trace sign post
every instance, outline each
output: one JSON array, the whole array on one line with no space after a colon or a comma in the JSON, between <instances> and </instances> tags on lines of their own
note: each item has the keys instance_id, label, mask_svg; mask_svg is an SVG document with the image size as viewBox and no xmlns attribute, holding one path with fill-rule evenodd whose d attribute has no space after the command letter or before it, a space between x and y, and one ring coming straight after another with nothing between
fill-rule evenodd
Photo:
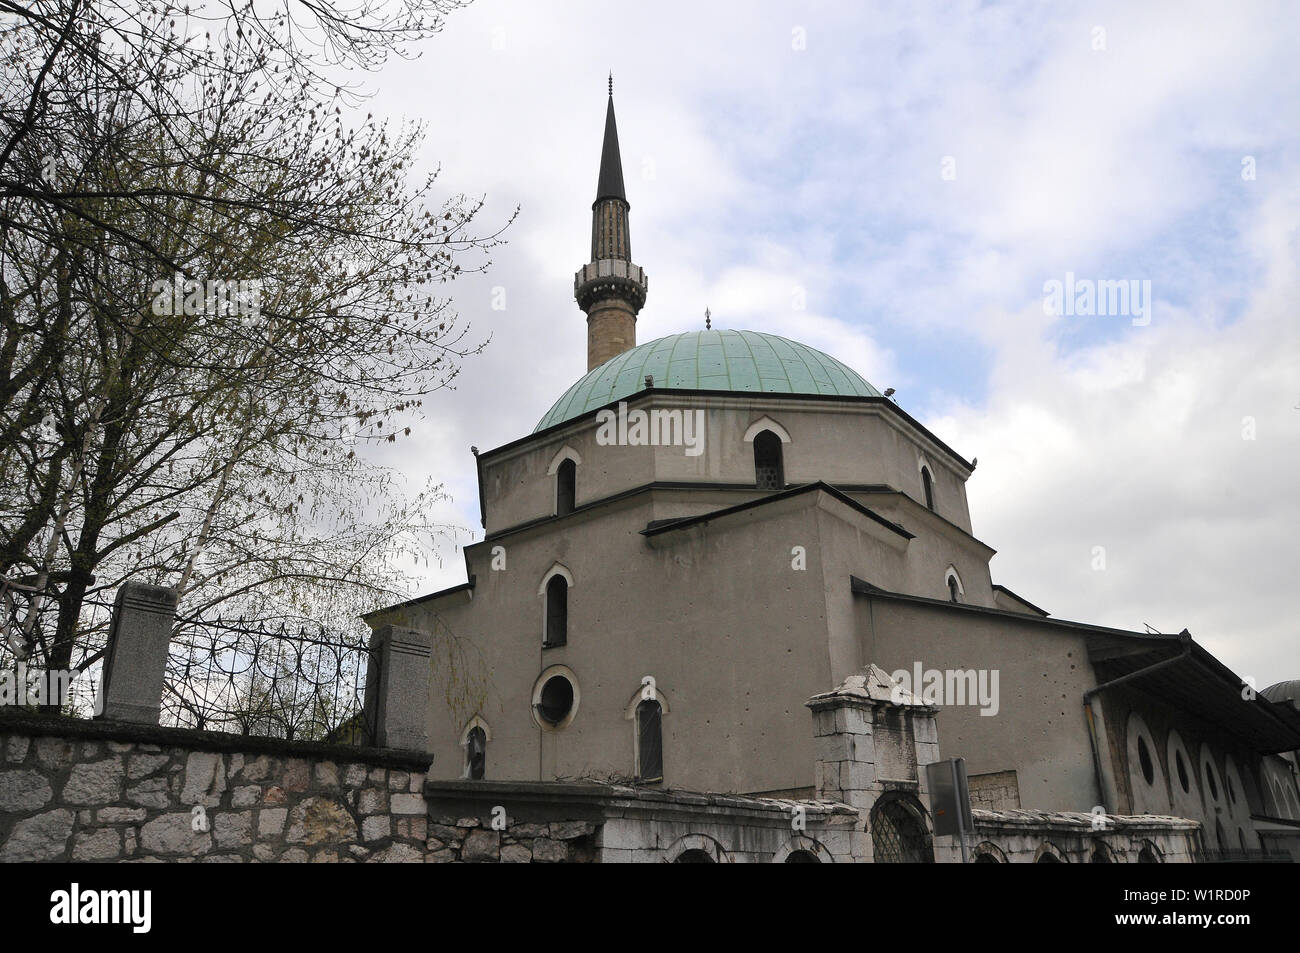
<instances>
[{"instance_id":1,"label":"sign post","mask_svg":"<svg viewBox=\"0 0 1300 953\"><path fill-rule=\"evenodd\" d=\"M964 758L929 763L926 768L935 836L957 835L960 840L962 863L968 863L967 833L974 831Z\"/></svg>"}]
</instances>

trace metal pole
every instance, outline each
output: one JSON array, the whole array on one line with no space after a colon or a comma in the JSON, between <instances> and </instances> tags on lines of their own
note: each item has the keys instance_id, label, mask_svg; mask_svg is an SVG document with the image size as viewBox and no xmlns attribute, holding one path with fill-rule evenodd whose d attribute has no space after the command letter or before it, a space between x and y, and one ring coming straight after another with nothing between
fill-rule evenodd
<instances>
[{"instance_id":1,"label":"metal pole","mask_svg":"<svg viewBox=\"0 0 1300 953\"><path fill-rule=\"evenodd\" d=\"M968 863L968 851L966 835L965 814L964 808L959 805L958 810L958 823L962 862L964 864ZM951 764L953 779L953 790L960 795L961 788L958 770L958 759L952 759Z\"/></svg>"}]
</instances>

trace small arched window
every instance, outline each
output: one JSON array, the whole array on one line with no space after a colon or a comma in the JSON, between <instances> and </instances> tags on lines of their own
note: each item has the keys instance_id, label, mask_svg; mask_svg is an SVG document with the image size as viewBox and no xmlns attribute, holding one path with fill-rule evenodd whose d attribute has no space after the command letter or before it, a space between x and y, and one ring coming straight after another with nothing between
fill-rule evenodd
<instances>
[{"instance_id":1,"label":"small arched window","mask_svg":"<svg viewBox=\"0 0 1300 953\"><path fill-rule=\"evenodd\" d=\"M544 642L545 647L561 646L567 644L567 603L568 583L561 574L557 573L548 581L546 588L546 624Z\"/></svg>"},{"instance_id":2,"label":"small arched window","mask_svg":"<svg viewBox=\"0 0 1300 953\"><path fill-rule=\"evenodd\" d=\"M924 813L918 804L902 797L878 800L871 812L869 820L873 849L873 860L877 863L932 863L934 859L932 842L923 819Z\"/></svg>"},{"instance_id":3,"label":"small arched window","mask_svg":"<svg viewBox=\"0 0 1300 953\"><path fill-rule=\"evenodd\" d=\"M662 708L656 700L645 700L638 705L636 711L637 739L637 778L644 783L663 781L662 740Z\"/></svg>"},{"instance_id":4,"label":"small arched window","mask_svg":"<svg viewBox=\"0 0 1300 953\"><path fill-rule=\"evenodd\" d=\"M483 780L485 776L486 758L486 734L483 728L476 726L469 732L466 743L467 777L471 780Z\"/></svg>"},{"instance_id":5,"label":"small arched window","mask_svg":"<svg viewBox=\"0 0 1300 953\"><path fill-rule=\"evenodd\" d=\"M925 504L928 509L935 511L932 477L928 468L924 466L921 469L921 475L923 487Z\"/></svg>"},{"instance_id":6,"label":"small arched window","mask_svg":"<svg viewBox=\"0 0 1300 953\"><path fill-rule=\"evenodd\" d=\"M779 490L784 488L783 458L782 443L778 435L769 430L764 430L755 436L753 441L756 481L756 488L762 490Z\"/></svg>"},{"instance_id":7,"label":"small arched window","mask_svg":"<svg viewBox=\"0 0 1300 953\"><path fill-rule=\"evenodd\" d=\"M960 603L962 594L960 583L957 577L954 573L950 573L947 577L947 583L951 603Z\"/></svg>"},{"instance_id":8,"label":"small arched window","mask_svg":"<svg viewBox=\"0 0 1300 953\"><path fill-rule=\"evenodd\" d=\"M557 515L562 516L572 512L576 504L576 464L572 458L563 460L556 472L556 490L557 496L556 511Z\"/></svg>"}]
</instances>

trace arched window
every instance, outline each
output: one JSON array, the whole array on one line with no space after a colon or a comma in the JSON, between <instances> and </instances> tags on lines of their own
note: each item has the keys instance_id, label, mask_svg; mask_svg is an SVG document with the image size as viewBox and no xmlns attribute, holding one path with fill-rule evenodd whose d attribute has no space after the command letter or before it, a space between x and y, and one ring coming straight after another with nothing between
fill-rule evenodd
<instances>
[{"instance_id":1,"label":"arched window","mask_svg":"<svg viewBox=\"0 0 1300 953\"><path fill-rule=\"evenodd\" d=\"M959 584L955 576L950 575L947 580L951 603L961 603Z\"/></svg>"},{"instance_id":2,"label":"arched window","mask_svg":"<svg viewBox=\"0 0 1300 953\"><path fill-rule=\"evenodd\" d=\"M921 469L921 475L923 487L925 504L928 509L934 511L935 509L932 478L928 467L923 466Z\"/></svg>"},{"instance_id":3,"label":"arched window","mask_svg":"<svg viewBox=\"0 0 1300 953\"><path fill-rule=\"evenodd\" d=\"M638 705L636 711L637 737L637 776L640 781L649 783L663 781L662 742L662 709L659 703L653 700L645 700Z\"/></svg>"},{"instance_id":4,"label":"arched window","mask_svg":"<svg viewBox=\"0 0 1300 953\"><path fill-rule=\"evenodd\" d=\"M878 800L870 815L870 825L873 848L873 860L877 863L934 863L932 843L925 823L923 810L909 799L896 798Z\"/></svg>"},{"instance_id":5,"label":"arched window","mask_svg":"<svg viewBox=\"0 0 1300 953\"><path fill-rule=\"evenodd\" d=\"M469 731L466 744L467 777L471 780L483 780L485 776L486 760L486 734L483 728L476 726Z\"/></svg>"},{"instance_id":6,"label":"arched window","mask_svg":"<svg viewBox=\"0 0 1300 953\"><path fill-rule=\"evenodd\" d=\"M562 516L572 512L576 504L576 464L572 458L563 460L556 472L556 492L557 496L556 509L557 515Z\"/></svg>"},{"instance_id":7,"label":"arched window","mask_svg":"<svg viewBox=\"0 0 1300 953\"><path fill-rule=\"evenodd\" d=\"M568 584L563 575L556 573L548 582L546 588L546 625L544 643L545 647L561 646L567 644L567 602Z\"/></svg>"},{"instance_id":8,"label":"arched window","mask_svg":"<svg viewBox=\"0 0 1300 953\"><path fill-rule=\"evenodd\" d=\"M769 430L764 430L755 436L753 441L756 481L756 488L762 490L782 490L785 485L783 469L782 442L778 435Z\"/></svg>"}]
</instances>

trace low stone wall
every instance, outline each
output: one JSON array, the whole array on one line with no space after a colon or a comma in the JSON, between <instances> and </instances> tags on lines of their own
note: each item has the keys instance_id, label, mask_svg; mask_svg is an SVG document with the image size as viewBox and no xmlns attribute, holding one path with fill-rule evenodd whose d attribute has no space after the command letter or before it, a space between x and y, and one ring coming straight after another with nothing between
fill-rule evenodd
<instances>
[{"instance_id":1,"label":"low stone wall","mask_svg":"<svg viewBox=\"0 0 1300 953\"><path fill-rule=\"evenodd\" d=\"M430 756L386 749L360 749L113 723L6 714L0 718L0 862L63 861L94 862L422 862L429 852L427 806L422 794Z\"/></svg>"},{"instance_id":2,"label":"low stone wall","mask_svg":"<svg viewBox=\"0 0 1300 953\"><path fill-rule=\"evenodd\" d=\"M485 822L475 817L435 816L428 830L428 862L513 863L591 863L597 860L597 852L593 836L597 828L596 824L581 821L507 824L504 830L493 829L490 816Z\"/></svg>"},{"instance_id":3,"label":"low stone wall","mask_svg":"<svg viewBox=\"0 0 1300 953\"><path fill-rule=\"evenodd\" d=\"M651 863L693 859L709 862L784 862L794 854L823 863L852 861L860 826L858 812L847 805L821 800L797 800L652 789L609 783L429 781L423 791L436 822L430 826L430 848L439 840L442 849L430 853L430 861Z\"/></svg>"},{"instance_id":4,"label":"low stone wall","mask_svg":"<svg viewBox=\"0 0 1300 953\"><path fill-rule=\"evenodd\" d=\"M1113 862L1142 863L1144 847L1154 863L1189 863L1195 860L1199 848L1200 826L1198 822L1182 818L1155 815L1103 815L1101 828L1095 827L1093 814L1023 810L990 811L973 810L975 833L968 840L973 858L1013 863L1052 860L1070 863ZM952 837L936 839L936 860L952 862L960 860L960 848Z\"/></svg>"}]
</instances>

